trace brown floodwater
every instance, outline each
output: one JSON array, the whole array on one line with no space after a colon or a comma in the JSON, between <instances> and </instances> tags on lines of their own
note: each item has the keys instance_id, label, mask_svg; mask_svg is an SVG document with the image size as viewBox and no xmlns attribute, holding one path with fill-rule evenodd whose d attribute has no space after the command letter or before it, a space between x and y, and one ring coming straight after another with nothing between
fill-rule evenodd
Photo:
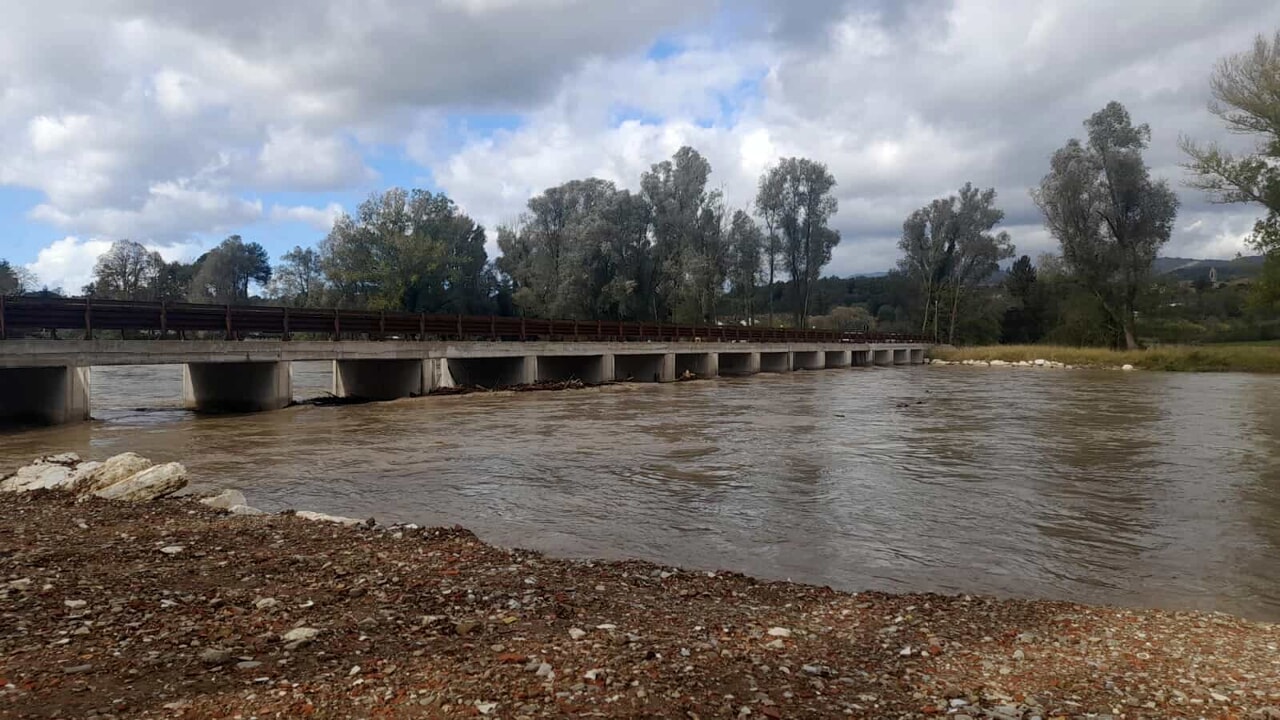
<instances>
[{"instance_id":1,"label":"brown floodwater","mask_svg":"<svg viewBox=\"0 0 1280 720\"><path fill-rule=\"evenodd\" d=\"M92 423L0 435L0 471L44 453L71 450L95 459L131 449L160 461L179 460L188 465L195 490L237 487L262 509L295 508L429 525L466 525L491 542L578 557L638 558L699 569L727 569L842 588L989 594L1143 606L1223 610L1259 619L1280 620L1280 377L1239 374L1175 374L917 367L820 371L667 385L627 385L594 390L443 397L344 407L304 406L254 415L199 417L177 408L182 376L178 367L94 368ZM320 395L331 382L327 364L298 363L294 385L300 397Z\"/></svg>"}]
</instances>

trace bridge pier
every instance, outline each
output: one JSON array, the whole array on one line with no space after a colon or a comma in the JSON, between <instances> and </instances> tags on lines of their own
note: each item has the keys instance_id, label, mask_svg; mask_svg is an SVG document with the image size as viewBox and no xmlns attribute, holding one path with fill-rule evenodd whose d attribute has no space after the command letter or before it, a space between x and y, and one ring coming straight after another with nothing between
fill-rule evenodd
<instances>
[{"instance_id":1,"label":"bridge pier","mask_svg":"<svg viewBox=\"0 0 1280 720\"><path fill-rule=\"evenodd\" d=\"M90 367L58 366L0 369L0 424L30 424L55 425L82 421L90 419Z\"/></svg>"},{"instance_id":2,"label":"bridge pier","mask_svg":"<svg viewBox=\"0 0 1280 720\"><path fill-rule=\"evenodd\" d=\"M712 352L703 352L699 353L677 353L675 360L675 370L677 379L684 376L687 371L703 379L716 377L719 373L719 365L717 353Z\"/></svg>"},{"instance_id":3,"label":"bridge pier","mask_svg":"<svg viewBox=\"0 0 1280 720\"><path fill-rule=\"evenodd\" d=\"M671 382L676 378L675 367L675 355L671 353L662 354L646 354L642 355L620 354L614 354L614 381L649 382Z\"/></svg>"},{"instance_id":4,"label":"bridge pier","mask_svg":"<svg viewBox=\"0 0 1280 720\"><path fill-rule=\"evenodd\" d=\"M760 371L763 373L784 373L792 371L792 354L789 352L760 352L759 357Z\"/></svg>"},{"instance_id":5,"label":"bridge pier","mask_svg":"<svg viewBox=\"0 0 1280 720\"><path fill-rule=\"evenodd\" d=\"M292 403L291 362L206 362L184 364L183 383L183 405L199 412L221 413L226 412L252 412L281 409Z\"/></svg>"},{"instance_id":6,"label":"bridge pier","mask_svg":"<svg viewBox=\"0 0 1280 720\"><path fill-rule=\"evenodd\" d=\"M820 351L796 351L792 353L792 361L793 369L798 370L815 370L824 369L826 366L825 354Z\"/></svg>"},{"instance_id":7,"label":"bridge pier","mask_svg":"<svg viewBox=\"0 0 1280 720\"><path fill-rule=\"evenodd\" d=\"M759 373L761 368L761 354L757 352L745 352L741 353L735 352L722 352L718 354L719 376L744 376Z\"/></svg>"},{"instance_id":8,"label":"bridge pier","mask_svg":"<svg viewBox=\"0 0 1280 720\"><path fill-rule=\"evenodd\" d=\"M873 353L873 364L877 366L888 366L894 364L894 351L891 349L877 349L872 351Z\"/></svg>"},{"instance_id":9,"label":"bridge pier","mask_svg":"<svg viewBox=\"0 0 1280 720\"><path fill-rule=\"evenodd\" d=\"M852 362L852 355L851 351L841 350L836 351L825 351L825 367L829 369L838 368L847 368L851 366Z\"/></svg>"},{"instance_id":10,"label":"bridge pier","mask_svg":"<svg viewBox=\"0 0 1280 720\"><path fill-rule=\"evenodd\" d=\"M537 356L504 356L500 357L470 358L450 358L439 361L441 365L437 386L470 386L490 388L532 384L537 381L539 362Z\"/></svg>"},{"instance_id":11,"label":"bridge pier","mask_svg":"<svg viewBox=\"0 0 1280 720\"><path fill-rule=\"evenodd\" d=\"M377 359L373 360L333 360L333 394L338 397L380 401L425 395L437 386L437 374L440 363L435 360L390 360Z\"/></svg>"},{"instance_id":12,"label":"bridge pier","mask_svg":"<svg viewBox=\"0 0 1280 720\"><path fill-rule=\"evenodd\" d=\"M537 359L537 382L563 382L576 379L588 384L596 384L612 381L615 375L615 363L613 354L602 355L566 356L542 356Z\"/></svg>"}]
</instances>

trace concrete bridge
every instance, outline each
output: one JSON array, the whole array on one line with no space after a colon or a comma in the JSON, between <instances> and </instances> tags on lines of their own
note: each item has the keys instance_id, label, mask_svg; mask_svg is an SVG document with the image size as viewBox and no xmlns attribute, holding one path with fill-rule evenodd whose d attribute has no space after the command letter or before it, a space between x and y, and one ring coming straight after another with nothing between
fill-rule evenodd
<instances>
[{"instance_id":1,"label":"concrete bridge","mask_svg":"<svg viewBox=\"0 0 1280 720\"><path fill-rule=\"evenodd\" d=\"M87 420L90 412L90 370L91 366L180 364L184 366L184 403L201 412L253 412L283 408L292 402L291 363L297 361L333 361L333 393L340 397L385 400L422 395L440 387L461 385L500 387L577 379L590 383L618 381L670 382L690 373L702 378L857 367L922 364L927 344L900 340L885 342L829 341L825 342L627 341L522 341L342 340L328 341L274 340L75 340L11 339L0 342L0 422L66 423Z\"/></svg>"}]
</instances>

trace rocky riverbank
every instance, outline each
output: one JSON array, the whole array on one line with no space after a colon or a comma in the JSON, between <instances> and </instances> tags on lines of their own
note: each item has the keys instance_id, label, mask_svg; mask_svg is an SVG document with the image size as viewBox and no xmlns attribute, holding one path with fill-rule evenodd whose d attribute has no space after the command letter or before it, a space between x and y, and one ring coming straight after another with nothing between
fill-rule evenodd
<instances>
[{"instance_id":1,"label":"rocky riverbank","mask_svg":"<svg viewBox=\"0 0 1280 720\"><path fill-rule=\"evenodd\" d=\"M1207 717L1280 718L1280 628L1221 615L1115 609L1062 603L925 595L852 594L788 583L767 583L731 573L689 572L637 562L578 562L492 547L462 529L428 529L297 513L253 514L241 497L226 493L213 507L189 497L127 502L74 492L43 489L0 496L0 717L460 717L904 718Z\"/></svg>"}]
</instances>

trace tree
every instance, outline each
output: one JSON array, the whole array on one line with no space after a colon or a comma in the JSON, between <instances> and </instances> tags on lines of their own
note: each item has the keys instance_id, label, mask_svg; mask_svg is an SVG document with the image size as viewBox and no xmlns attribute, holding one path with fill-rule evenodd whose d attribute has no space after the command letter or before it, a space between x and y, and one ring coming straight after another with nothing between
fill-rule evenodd
<instances>
[{"instance_id":1,"label":"tree","mask_svg":"<svg viewBox=\"0 0 1280 720\"><path fill-rule=\"evenodd\" d=\"M767 273L768 298L767 303L770 322L774 321L774 288L777 278L778 272L782 267L784 246L780 232L782 221L780 214L783 210L784 177L781 173L767 172L759 180L755 208L765 224L765 240L763 250L764 262Z\"/></svg>"},{"instance_id":2,"label":"tree","mask_svg":"<svg viewBox=\"0 0 1280 720\"><path fill-rule=\"evenodd\" d=\"M786 266L792 282L793 310L796 326L804 327L810 312L813 285L819 279L821 270L831 259L832 250L840 241L839 233L828 226L829 219L838 211L838 202L831 194L837 183L824 164L801 158L788 158L766 173L761 182L757 202L763 216L772 219L781 235Z\"/></svg>"},{"instance_id":3,"label":"tree","mask_svg":"<svg viewBox=\"0 0 1280 720\"><path fill-rule=\"evenodd\" d=\"M1208 193L1218 202L1259 204L1267 213L1255 225L1252 241L1256 248L1267 255L1267 262L1277 265L1264 273L1258 284L1258 300L1265 300L1266 296L1280 296L1280 287L1270 287L1269 278L1280 277L1280 31L1270 40L1262 35L1256 37L1252 50L1219 60L1210 81L1213 98L1209 108L1234 133L1259 137L1253 153L1236 156L1214 144L1202 146L1189 139L1182 139L1182 147L1191 160L1186 167L1196 176L1191 185Z\"/></svg>"},{"instance_id":4,"label":"tree","mask_svg":"<svg viewBox=\"0 0 1280 720\"><path fill-rule=\"evenodd\" d=\"M754 300L760 279L763 256L766 242L764 234L749 214L742 210L738 210L733 215L727 235L728 265L728 277L732 296L740 305L742 318L750 325L754 324Z\"/></svg>"},{"instance_id":5,"label":"tree","mask_svg":"<svg viewBox=\"0 0 1280 720\"><path fill-rule=\"evenodd\" d=\"M1013 246L1007 233L992 234L992 230L1003 218L1003 212L994 206L996 195L994 189L980 191L967 182L957 194L936 200L911 214L904 223L899 247L904 253L898 268L916 285L923 302L922 330L928 330L932 319L933 334L937 337L945 298L949 317L947 332L948 342L954 342L962 304L974 286L990 277L1001 261L1013 256Z\"/></svg>"},{"instance_id":6,"label":"tree","mask_svg":"<svg viewBox=\"0 0 1280 720\"><path fill-rule=\"evenodd\" d=\"M1012 303L1006 310L1002 321L1001 342L1008 343L1035 343L1043 336L1041 290L1038 280L1037 271L1028 255L1022 255L1011 267L1004 284Z\"/></svg>"},{"instance_id":7,"label":"tree","mask_svg":"<svg viewBox=\"0 0 1280 720\"><path fill-rule=\"evenodd\" d=\"M484 313L491 310L492 294L496 285L484 248L485 229L464 213L447 196L426 191L395 188L372 195L360 205L354 218L345 214L338 218L320 248L319 265L338 305L417 312Z\"/></svg>"},{"instance_id":8,"label":"tree","mask_svg":"<svg viewBox=\"0 0 1280 720\"><path fill-rule=\"evenodd\" d=\"M273 297L296 307L305 307L317 305L323 290L323 276L320 266L320 255L315 249L296 247L283 255L273 274L271 293Z\"/></svg>"},{"instance_id":9,"label":"tree","mask_svg":"<svg viewBox=\"0 0 1280 720\"><path fill-rule=\"evenodd\" d=\"M1138 348L1135 326L1135 306L1160 248L1168 241L1177 214L1178 200L1165 181L1153 181L1141 155L1151 138L1148 125L1134 126L1125 107L1114 101L1085 121L1088 137L1084 144L1074 138L1052 155L1050 171L1032 195L1045 216L1047 229L1061 245L1063 260L1076 280L1095 296L1121 332L1126 348Z\"/></svg>"},{"instance_id":10,"label":"tree","mask_svg":"<svg viewBox=\"0 0 1280 720\"><path fill-rule=\"evenodd\" d=\"M83 289L86 296L125 300L156 299L157 281L165 264L158 252L148 250L140 243L126 239L115 241L108 250L99 257L95 265L92 283Z\"/></svg>"},{"instance_id":11,"label":"tree","mask_svg":"<svg viewBox=\"0 0 1280 720\"><path fill-rule=\"evenodd\" d=\"M726 265L726 255L722 232L723 206L721 192L705 189L712 169L710 163L694 149L686 146L677 151L671 160L655 164L641 177L641 193L650 206L654 245L654 254L658 272L658 300L666 306L677 322L708 322L714 319L715 307L723 288Z\"/></svg>"},{"instance_id":12,"label":"tree","mask_svg":"<svg viewBox=\"0 0 1280 720\"><path fill-rule=\"evenodd\" d=\"M9 261L0 259L0 296L17 296L29 292L34 289L35 283L33 276L26 269L19 266L13 266Z\"/></svg>"},{"instance_id":13,"label":"tree","mask_svg":"<svg viewBox=\"0 0 1280 720\"><path fill-rule=\"evenodd\" d=\"M267 251L257 242L245 243L239 235L232 235L196 261L196 270L190 290L192 300L225 303L246 302L249 297L249 286L252 281L264 286L270 281L272 272Z\"/></svg>"}]
</instances>

